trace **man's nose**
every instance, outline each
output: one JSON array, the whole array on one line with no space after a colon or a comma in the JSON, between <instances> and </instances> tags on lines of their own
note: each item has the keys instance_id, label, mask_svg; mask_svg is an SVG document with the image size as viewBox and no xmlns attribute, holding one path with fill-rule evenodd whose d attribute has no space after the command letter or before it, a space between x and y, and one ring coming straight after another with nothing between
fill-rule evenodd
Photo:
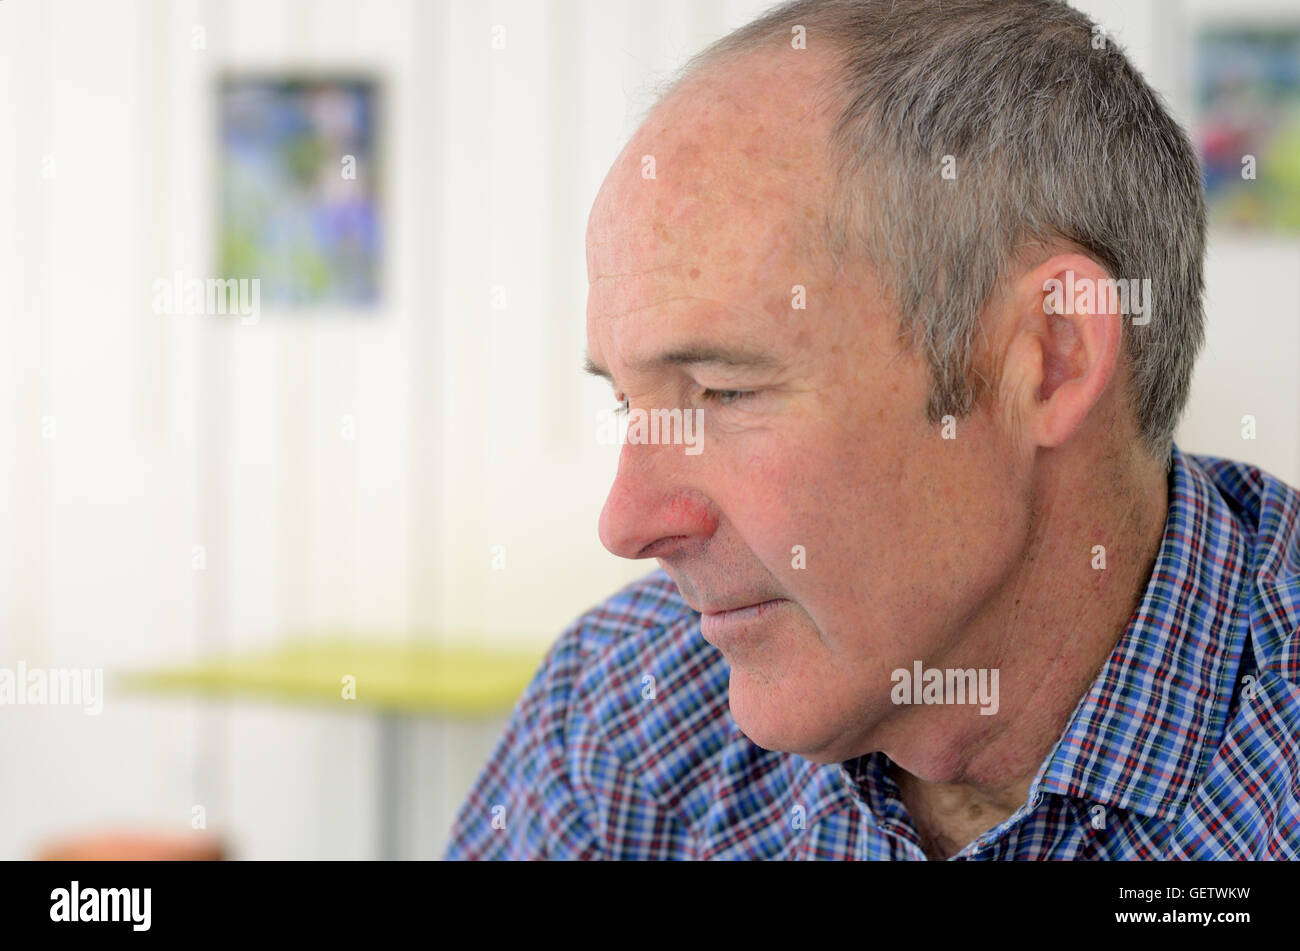
<instances>
[{"instance_id":1,"label":"man's nose","mask_svg":"<svg viewBox=\"0 0 1300 951\"><path fill-rule=\"evenodd\" d=\"M624 444L620 453L618 471L599 519L599 536L605 547L614 554L629 559L664 557L683 547L710 537L717 529L717 519L713 507L703 494L679 478L671 453L682 453L681 446L664 446Z\"/></svg>"}]
</instances>

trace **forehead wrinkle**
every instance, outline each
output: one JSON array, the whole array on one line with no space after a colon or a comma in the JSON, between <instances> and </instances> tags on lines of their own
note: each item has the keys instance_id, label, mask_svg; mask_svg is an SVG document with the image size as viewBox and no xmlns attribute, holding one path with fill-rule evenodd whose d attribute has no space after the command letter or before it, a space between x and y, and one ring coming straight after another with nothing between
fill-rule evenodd
<instances>
[{"instance_id":1,"label":"forehead wrinkle","mask_svg":"<svg viewBox=\"0 0 1300 951\"><path fill-rule=\"evenodd\" d=\"M681 300L697 301L702 304L714 304L736 317L747 318L757 317L766 322L771 322L766 313L743 308L734 301L715 298L704 298L696 294L680 294L658 300L622 311L598 314L608 320L615 321L622 317L628 317L634 314L667 304L674 304ZM692 323L704 323L707 319L707 314L689 314L696 319Z\"/></svg>"},{"instance_id":2,"label":"forehead wrinkle","mask_svg":"<svg viewBox=\"0 0 1300 951\"><path fill-rule=\"evenodd\" d=\"M603 315L608 319L615 320L646 310L683 300L692 300L699 299L689 295L678 295L650 302L639 306L621 310Z\"/></svg>"},{"instance_id":3,"label":"forehead wrinkle","mask_svg":"<svg viewBox=\"0 0 1300 951\"><path fill-rule=\"evenodd\" d=\"M669 270L689 268L693 265L682 263L684 264L671 264L625 272L610 272L598 274L590 280L588 284L593 284L598 281L614 278L622 278L637 277L648 274L653 274Z\"/></svg>"},{"instance_id":4,"label":"forehead wrinkle","mask_svg":"<svg viewBox=\"0 0 1300 951\"><path fill-rule=\"evenodd\" d=\"M590 237L588 283L592 289L611 278L622 278L631 286L670 287L689 270L692 281L704 274L726 281L752 282L761 275L772 273L769 263L777 258L778 270L790 267L805 268L817 262L808 259L807 214L800 214L801 207L786 201L759 202L751 210L719 199L707 204L701 203L689 222L666 218L653 208L631 212L595 231Z\"/></svg>"}]
</instances>

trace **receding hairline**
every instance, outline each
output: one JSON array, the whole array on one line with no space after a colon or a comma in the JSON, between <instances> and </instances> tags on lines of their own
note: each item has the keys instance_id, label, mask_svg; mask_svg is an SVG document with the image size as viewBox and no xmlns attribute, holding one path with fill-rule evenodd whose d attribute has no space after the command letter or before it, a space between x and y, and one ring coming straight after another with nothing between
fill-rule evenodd
<instances>
[{"instance_id":1,"label":"receding hairline","mask_svg":"<svg viewBox=\"0 0 1300 951\"><path fill-rule=\"evenodd\" d=\"M724 36L694 55L655 89L652 101L641 117L643 122L684 93L716 76L733 77L744 61L765 53L778 56L798 57L798 75L809 83L804 88L811 94L813 109L824 109L834 122L838 120L845 106L845 79L848 72L850 49L846 42L830 33L825 59L819 58L820 54L791 48L786 37L776 31L769 35L752 30L748 24ZM815 65L810 69L805 62L811 57Z\"/></svg>"}]
</instances>

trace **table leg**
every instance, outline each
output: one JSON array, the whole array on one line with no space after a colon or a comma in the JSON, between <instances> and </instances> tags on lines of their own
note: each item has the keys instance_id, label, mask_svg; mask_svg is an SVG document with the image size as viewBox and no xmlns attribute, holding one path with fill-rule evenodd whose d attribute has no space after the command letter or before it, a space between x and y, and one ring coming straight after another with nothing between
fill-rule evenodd
<instances>
[{"instance_id":1,"label":"table leg","mask_svg":"<svg viewBox=\"0 0 1300 951\"><path fill-rule=\"evenodd\" d=\"M378 838L378 858L382 860L400 859L402 846L400 834L405 825L403 821L402 780L403 773L401 765L404 754L402 747L405 738L404 719L400 713L380 712L378 722L379 766L376 825Z\"/></svg>"}]
</instances>

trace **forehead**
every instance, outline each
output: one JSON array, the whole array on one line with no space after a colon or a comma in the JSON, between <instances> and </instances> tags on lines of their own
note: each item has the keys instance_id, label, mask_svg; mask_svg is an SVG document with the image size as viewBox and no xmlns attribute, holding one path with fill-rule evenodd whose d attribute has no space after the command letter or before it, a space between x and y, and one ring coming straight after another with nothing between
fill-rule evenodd
<instances>
[{"instance_id":1,"label":"forehead","mask_svg":"<svg viewBox=\"0 0 1300 951\"><path fill-rule=\"evenodd\" d=\"M733 285L754 286L756 278L785 285L786 293L799 276L785 274L816 257L821 250L829 177L824 149L831 118L817 83L819 72L805 60L792 65L782 52L759 51L730 66L705 70L656 108L616 160L594 204L588 224L588 274L591 287L590 315L615 314L683 284L723 294Z\"/></svg>"}]
</instances>

